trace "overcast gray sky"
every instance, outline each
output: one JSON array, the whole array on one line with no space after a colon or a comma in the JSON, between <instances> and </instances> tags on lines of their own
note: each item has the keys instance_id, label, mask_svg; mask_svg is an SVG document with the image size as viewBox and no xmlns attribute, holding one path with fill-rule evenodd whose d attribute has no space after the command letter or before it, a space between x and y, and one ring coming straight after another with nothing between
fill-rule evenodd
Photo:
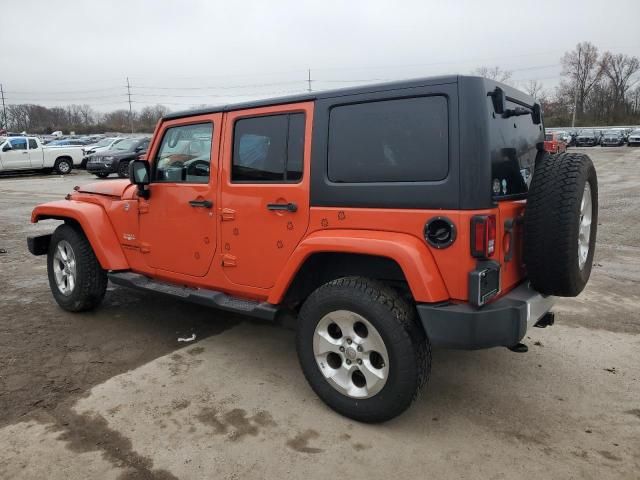
<instances>
[{"instance_id":1,"label":"overcast gray sky","mask_svg":"<svg viewBox=\"0 0 640 480\"><path fill-rule=\"evenodd\" d=\"M201 104L218 104L306 91L307 69L311 69L312 88L319 90L375 81L418 77L447 73L468 73L481 65L496 65L512 71L515 82L538 78L549 90L560 81L560 56L581 41L591 41L601 49L640 56L639 0L524 1L514 0L488 1L368 1L298 0L244 1L166 0L88 1L0 0L0 50L2 58L0 76L8 103L37 103L49 106L86 102L101 111L127 107L126 76L130 79L135 109L160 102L175 111Z\"/></svg>"}]
</instances>

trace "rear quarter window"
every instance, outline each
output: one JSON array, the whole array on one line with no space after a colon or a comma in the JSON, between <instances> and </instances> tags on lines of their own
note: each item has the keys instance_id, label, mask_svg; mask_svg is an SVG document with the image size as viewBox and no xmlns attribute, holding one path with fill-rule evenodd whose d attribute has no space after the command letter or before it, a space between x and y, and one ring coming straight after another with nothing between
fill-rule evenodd
<instances>
[{"instance_id":1,"label":"rear quarter window","mask_svg":"<svg viewBox=\"0 0 640 480\"><path fill-rule=\"evenodd\" d=\"M330 112L328 151L328 177L331 182L338 183L403 182L439 181L447 177L449 165L448 105L446 97L438 95L412 98L377 101L333 107Z\"/></svg>"}]
</instances>

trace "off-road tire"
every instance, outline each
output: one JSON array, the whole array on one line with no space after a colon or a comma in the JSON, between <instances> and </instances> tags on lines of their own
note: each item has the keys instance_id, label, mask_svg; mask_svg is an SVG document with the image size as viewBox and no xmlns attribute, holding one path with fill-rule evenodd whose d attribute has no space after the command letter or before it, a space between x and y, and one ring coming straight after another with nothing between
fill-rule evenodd
<instances>
[{"instance_id":1,"label":"off-road tire","mask_svg":"<svg viewBox=\"0 0 640 480\"><path fill-rule=\"evenodd\" d=\"M95 175L99 178L103 179L108 177L109 175L109 173L103 172L95 173Z\"/></svg>"},{"instance_id":2,"label":"off-road tire","mask_svg":"<svg viewBox=\"0 0 640 480\"><path fill-rule=\"evenodd\" d=\"M73 163L71 159L67 157L63 157L56 160L54 165L54 169L56 173L61 175L65 175L71 172L73 168Z\"/></svg>"},{"instance_id":3,"label":"off-road tire","mask_svg":"<svg viewBox=\"0 0 640 480\"><path fill-rule=\"evenodd\" d=\"M345 277L330 282L318 288L305 301L299 314L296 340L298 357L304 374L315 393L330 407L339 413L355 420L368 423L383 422L395 417L407 409L416 398L429 377L431 362L431 345L422 328L417 322L415 308L407 302L394 290L379 281L360 277ZM353 398L336 390L322 374L314 356L313 339L318 322L327 314L339 310L348 310L361 315L377 329L384 342L389 358L389 371L387 381L378 393L368 398Z\"/></svg>"},{"instance_id":4,"label":"off-road tire","mask_svg":"<svg viewBox=\"0 0 640 480\"><path fill-rule=\"evenodd\" d=\"M118 166L117 173L119 178L128 178L129 174L129 161L121 161Z\"/></svg>"},{"instance_id":5,"label":"off-road tire","mask_svg":"<svg viewBox=\"0 0 640 480\"><path fill-rule=\"evenodd\" d=\"M100 304L105 294L107 286L107 272L102 269L88 240L80 228L66 224L62 224L53 233L49 247L47 262L48 277L51 290L56 301L63 309L73 312L80 312L94 309ZM75 256L76 266L76 283L70 295L64 295L57 286L53 269L54 256L58 243L63 240L70 244Z\"/></svg>"},{"instance_id":6,"label":"off-road tire","mask_svg":"<svg viewBox=\"0 0 640 480\"><path fill-rule=\"evenodd\" d=\"M584 288L590 276L595 246L598 218L598 189L596 172L592 162L588 156L580 153L566 153L552 156L546 155L537 163L528 195L524 223L524 258L529 279L534 288L544 294L568 297L577 296ZM583 268L579 267L578 252L578 239L580 219L580 209L586 181L590 184L592 210L591 227L587 258Z\"/></svg>"}]
</instances>

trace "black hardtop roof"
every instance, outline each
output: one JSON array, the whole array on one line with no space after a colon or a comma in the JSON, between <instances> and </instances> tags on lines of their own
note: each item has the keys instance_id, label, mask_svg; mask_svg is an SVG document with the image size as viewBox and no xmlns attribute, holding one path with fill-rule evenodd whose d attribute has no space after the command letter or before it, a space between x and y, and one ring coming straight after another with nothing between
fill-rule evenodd
<instances>
[{"instance_id":1,"label":"black hardtop roof","mask_svg":"<svg viewBox=\"0 0 640 480\"><path fill-rule=\"evenodd\" d=\"M177 119L192 116L237 110L270 106L328 98L376 92L376 91L393 90L433 85L457 83L461 75L446 75L405 80L373 84L329 90L272 98L263 99L246 102L175 112L164 116L163 120Z\"/></svg>"}]
</instances>

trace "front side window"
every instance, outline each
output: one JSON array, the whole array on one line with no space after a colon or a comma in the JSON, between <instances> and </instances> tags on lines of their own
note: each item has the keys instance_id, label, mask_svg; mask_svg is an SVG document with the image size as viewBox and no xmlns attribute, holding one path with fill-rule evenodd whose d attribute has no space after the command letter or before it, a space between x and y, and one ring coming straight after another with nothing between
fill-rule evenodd
<instances>
[{"instance_id":1,"label":"front side window","mask_svg":"<svg viewBox=\"0 0 640 480\"><path fill-rule=\"evenodd\" d=\"M29 149L32 150L37 149L38 147L37 143L35 139L29 139L28 141L29 145Z\"/></svg>"},{"instance_id":2,"label":"front side window","mask_svg":"<svg viewBox=\"0 0 640 480\"><path fill-rule=\"evenodd\" d=\"M154 181L161 182L208 183L210 175L210 168L213 127L213 123L203 123L201 124L187 125L168 128L165 132L159 149L156 156Z\"/></svg>"},{"instance_id":3,"label":"front side window","mask_svg":"<svg viewBox=\"0 0 640 480\"><path fill-rule=\"evenodd\" d=\"M397 182L441 181L447 176L449 167L448 152L448 109L446 96L432 96L381 101L339 106L331 110L329 128L328 175L330 181L337 183Z\"/></svg>"},{"instance_id":4,"label":"front side window","mask_svg":"<svg viewBox=\"0 0 640 480\"><path fill-rule=\"evenodd\" d=\"M13 150L27 150L27 139L25 138L14 138L16 139L11 139L9 142Z\"/></svg>"},{"instance_id":5,"label":"front side window","mask_svg":"<svg viewBox=\"0 0 640 480\"><path fill-rule=\"evenodd\" d=\"M305 118L303 113L294 113L238 119L234 127L234 136L231 180L235 182L275 183L296 182L302 180L303 168Z\"/></svg>"}]
</instances>

